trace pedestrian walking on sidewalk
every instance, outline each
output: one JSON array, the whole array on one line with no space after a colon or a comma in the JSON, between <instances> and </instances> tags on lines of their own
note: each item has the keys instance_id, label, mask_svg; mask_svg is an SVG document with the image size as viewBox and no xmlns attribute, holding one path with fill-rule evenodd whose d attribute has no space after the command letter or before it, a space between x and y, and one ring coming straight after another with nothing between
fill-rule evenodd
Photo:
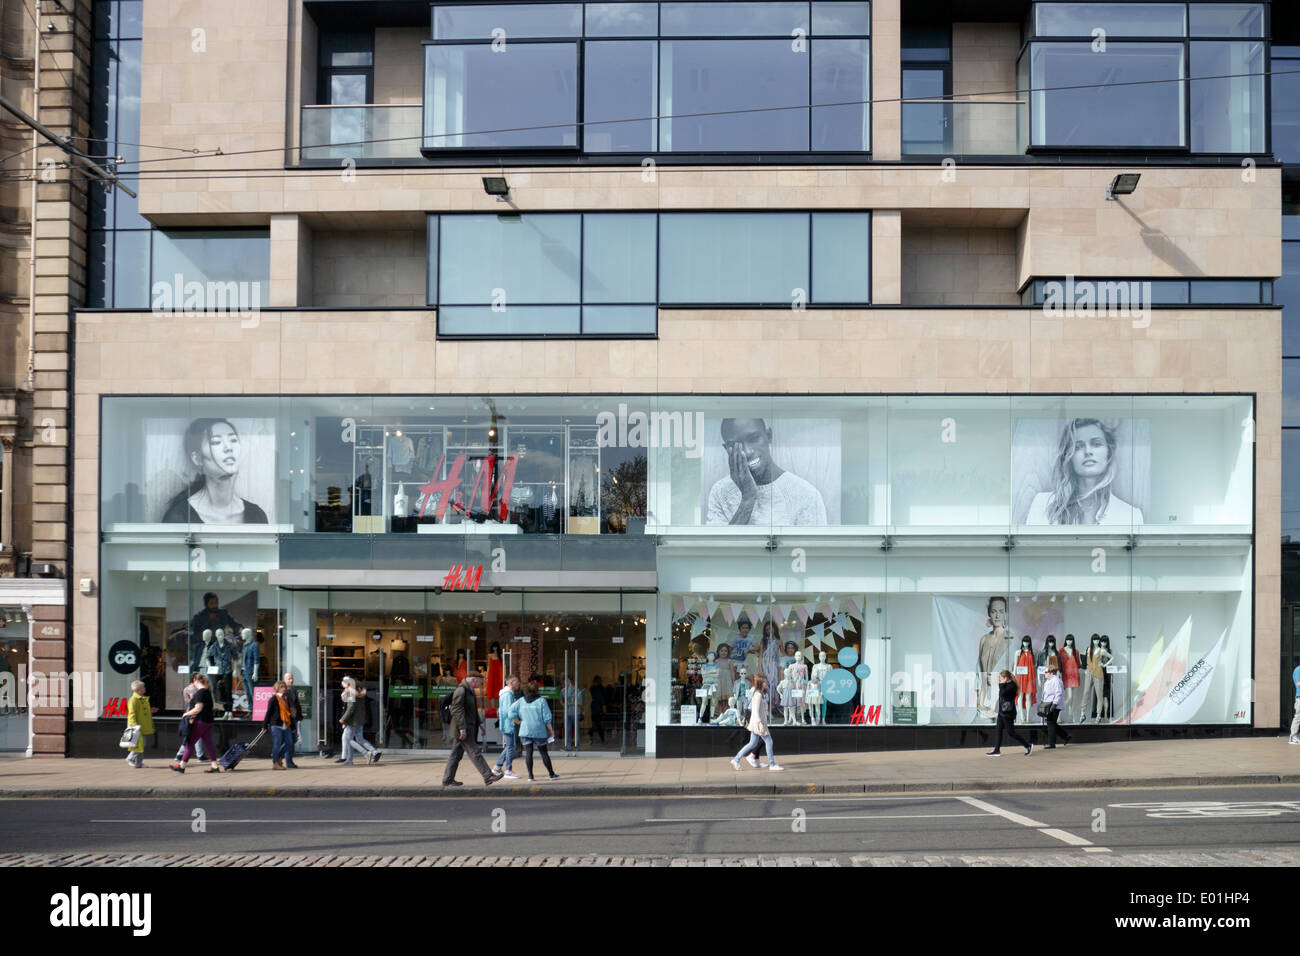
<instances>
[{"instance_id":1,"label":"pedestrian walking on sidewalk","mask_svg":"<svg viewBox=\"0 0 1300 956\"><path fill-rule=\"evenodd\" d=\"M183 690L183 710L189 710L192 699L200 686L198 679L200 674L196 672L191 681ZM174 762L179 763L182 759L186 744L186 737L182 734L182 741L176 753ZM200 759L205 760L210 758L201 741L196 741L197 754Z\"/></svg>"},{"instance_id":2,"label":"pedestrian walking on sidewalk","mask_svg":"<svg viewBox=\"0 0 1300 956\"><path fill-rule=\"evenodd\" d=\"M1053 664L1048 664L1040 707L1047 707L1044 716L1048 730L1048 741L1046 749L1055 749L1057 736L1060 735L1064 746L1070 741L1071 735L1058 726L1058 718L1062 710L1064 698L1064 685L1057 666Z\"/></svg>"},{"instance_id":3,"label":"pedestrian walking on sidewalk","mask_svg":"<svg viewBox=\"0 0 1300 956\"><path fill-rule=\"evenodd\" d=\"M502 772L505 779L518 779L518 775L513 773L513 762L520 748L519 737L512 711L513 706L517 700L520 684L518 676L512 674L508 677L499 694L497 711L499 728L502 736L502 752L493 769Z\"/></svg>"},{"instance_id":4,"label":"pedestrian walking on sidewalk","mask_svg":"<svg viewBox=\"0 0 1300 956\"><path fill-rule=\"evenodd\" d=\"M504 774L491 770L482 756L478 742L480 722L476 692L482 684L481 678L474 673L464 678L453 694L451 704L453 746L445 768L442 783L444 787L463 786L455 778L462 756L467 755L484 780L484 785L488 786L502 778Z\"/></svg>"},{"instance_id":5,"label":"pedestrian walking on sidewalk","mask_svg":"<svg viewBox=\"0 0 1300 956\"><path fill-rule=\"evenodd\" d=\"M740 771L740 759L745 758L752 767L759 768L761 766L772 771L780 771L784 769L776 763L774 755L774 743L766 722L769 685L767 678L761 674L756 674L752 679L753 690L750 697L750 716L746 727L750 732L750 740L730 762L734 770ZM765 746L768 764L760 764L753 755L761 742Z\"/></svg>"},{"instance_id":6,"label":"pedestrian walking on sidewalk","mask_svg":"<svg viewBox=\"0 0 1300 956\"><path fill-rule=\"evenodd\" d=\"M1028 743L1015 729L1016 704L1015 700L1019 688L1010 671L1005 669L1000 672L998 692L998 709L996 721L996 736L993 750L987 753L987 756L1001 756L1000 749L1004 730L1011 739L1024 746L1026 757L1032 753L1032 744Z\"/></svg>"},{"instance_id":7,"label":"pedestrian walking on sidewalk","mask_svg":"<svg viewBox=\"0 0 1300 956\"><path fill-rule=\"evenodd\" d=\"M128 702L127 727L138 726L140 730L136 742L129 751L126 760L129 765L135 768L143 768L144 736L155 734L149 697L145 696L145 683L141 680L134 680L131 685L133 693Z\"/></svg>"},{"instance_id":8,"label":"pedestrian walking on sidewalk","mask_svg":"<svg viewBox=\"0 0 1300 956\"><path fill-rule=\"evenodd\" d=\"M1289 744L1300 744L1300 665L1293 670L1293 679L1296 689L1296 696L1294 708L1295 712L1290 729Z\"/></svg>"},{"instance_id":9,"label":"pedestrian walking on sidewalk","mask_svg":"<svg viewBox=\"0 0 1300 956\"><path fill-rule=\"evenodd\" d=\"M210 767L205 773L220 773L220 768L215 758L216 750L212 740L214 713L213 699L208 679L204 674L195 675L194 682L198 686L191 700L191 706L181 715L189 720L189 730L180 761L171 765L171 769L184 774L189 761L193 756L198 743L202 741L210 760Z\"/></svg>"},{"instance_id":10,"label":"pedestrian walking on sidewalk","mask_svg":"<svg viewBox=\"0 0 1300 956\"><path fill-rule=\"evenodd\" d=\"M283 681L286 686L285 698L291 713L293 724L293 732L288 742L284 763L288 769L299 769L293 758L296 744L301 742L300 728L302 717L302 710L300 701L294 687L294 676L292 672L286 672L283 676Z\"/></svg>"},{"instance_id":11,"label":"pedestrian walking on sidewalk","mask_svg":"<svg viewBox=\"0 0 1300 956\"><path fill-rule=\"evenodd\" d=\"M383 754L364 738L364 728L366 717L366 688L357 688L354 677L344 675L342 697L344 709L340 722L343 727L341 756L334 762L352 766L355 752L365 754L368 765L377 762Z\"/></svg>"},{"instance_id":12,"label":"pedestrian walking on sidewalk","mask_svg":"<svg viewBox=\"0 0 1300 956\"><path fill-rule=\"evenodd\" d=\"M274 684L274 695L268 703L267 711L264 721L264 727L269 728L272 736L272 770L286 770L285 757L291 757L296 727L291 704L289 699L291 695L288 687L282 679Z\"/></svg>"},{"instance_id":13,"label":"pedestrian walking on sidewalk","mask_svg":"<svg viewBox=\"0 0 1300 956\"><path fill-rule=\"evenodd\" d=\"M534 780L533 750L537 748L551 780L558 779L549 757L548 746L554 739L553 716L549 704L541 695L536 681L530 681L525 687L523 697L514 701L511 711L511 722L517 719L519 723L519 737L523 744L529 782Z\"/></svg>"}]
</instances>

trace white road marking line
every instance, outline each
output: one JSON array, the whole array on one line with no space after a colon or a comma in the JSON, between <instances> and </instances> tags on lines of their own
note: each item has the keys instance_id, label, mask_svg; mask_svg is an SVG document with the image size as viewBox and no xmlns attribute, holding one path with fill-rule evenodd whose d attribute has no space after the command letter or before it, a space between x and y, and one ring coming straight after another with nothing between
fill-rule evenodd
<instances>
[{"instance_id":1,"label":"white road marking line","mask_svg":"<svg viewBox=\"0 0 1300 956\"><path fill-rule=\"evenodd\" d=\"M1104 847L1089 846L1084 848L1084 852L1091 853L1108 853L1112 852L1110 848Z\"/></svg>"},{"instance_id":2,"label":"white road marking line","mask_svg":"<svg viewBox=\"0 0 1300 956\"><path fill-rule=\"evenodd\" d=\"M958 796L957 799L969 805L1023 826L1035 829L1039 832L1073 846L1078 846L1086 849L1094 846L1092 842L1063 830L1052 828L1045 824L978 799L966 796Z\"/></svg>"},{"instance_id":3,"label":"white road marking line","mask_svg":"<svg viewBox=\"0 0 1300 956\"><path fill-rule=\"evenodd\" d=\"M918 796L914 797L906 794L891 796L866 796L854 797L850 796L828 797L817 795L780 794L763 797L743 797L742 800L768 802L775 800L792 800L826 802L897 802L953 800L956 796L950 795ZM724 797L708 797L708 799L728 799Z\"/></svg>"},{"instance_id":4,"label":"white road marking line","mask_svg":"<svg viewBox=\"0 0 1300 956\"><path fill-rule=\"evenodd\" d=\"M1032 819L998 807L972 797L958 795L957 799L971 806L991 814L996 815L1023 826L1040 829L1048 826L1044 823L1038 822Z\"/></svg>"},{"instance_id":5,"label":"white road marking line","mask_svg":"<svg viewBox=\"0 0 1300 956\"><path fill-rule=\"evenodd\" d=\"M885 820L908 819L929 819L982 817L989 815L984 813L956 813L950 814L869 815L808 815L804 818L809 821L840 820ZM642 822L649 823L712 823L777 821L788 824L793 817L780 815L772 815L760 817L688 818L647 818Z\"/></svg>"},{"instance_id":6,"label":"white road marking line","mask_svg":"<svg viewBox=\"0 0 1300 956\"><path fill-rule=\"evenodd\" d=\"M412 819L390 820L367 820L347 819L331 820L314 819L219 819L207 818L206 824L361 824L365 825L398 824L424 825L429 824L446 824L448 820L418 820ZM91 819L90 823L127 824L189 824L193 822L191 818L182 819Z\"/></svg>"}]
</instances>

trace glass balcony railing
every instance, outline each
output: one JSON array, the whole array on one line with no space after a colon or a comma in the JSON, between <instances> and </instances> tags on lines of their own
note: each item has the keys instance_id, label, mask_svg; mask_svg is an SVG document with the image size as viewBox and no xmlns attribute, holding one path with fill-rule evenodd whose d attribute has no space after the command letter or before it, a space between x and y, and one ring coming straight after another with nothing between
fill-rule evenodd
<instances>
[{"instance_id":1,"label":"glass balcony railing","mask_svg":"<svg viewBox=\"0 0 1300 956\"><path fill-rule=\"evenodd\" d=\"M400 104L399 105L309 106L302 107L300 156L302 160L365 159L419 159L422 133L422 104Z\"/></svg>"},{"instance_id":2,"label":"glass balcony railing","mask_svg":"<svg viewBox=\"0 0 1300 956\"><path fill-rule=\"evenodd\" d=\"M1028 102L1024 100L983 100L915 99L902 102L902 151L903 155L948 156L979 156L1024 155L1028 142Z\"/></svg>"}]
</instances>

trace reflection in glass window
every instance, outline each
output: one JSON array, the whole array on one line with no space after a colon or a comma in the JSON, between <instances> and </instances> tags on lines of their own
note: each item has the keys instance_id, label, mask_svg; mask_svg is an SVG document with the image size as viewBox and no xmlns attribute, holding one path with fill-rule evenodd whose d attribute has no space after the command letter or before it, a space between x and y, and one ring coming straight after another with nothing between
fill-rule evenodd
<instances>
[{"instance_id":1,"label":"reflection in glass window","mask_svg":"<svg viewBox=\"0 0 1300 956\"><path fill-rule=\"evenodd\" d=\"M1182 44L1108 42L1106 54L1095 53L1089 43L1035 43L1030 48L1031 65L1033 145L1063 147L1178 147L1186 145L1183 116L1184 78L1184 49Z\"/></svg>"},{"instance_id":2,"label":"reflection in glass window","mask_svg":"<svg viewBox=\"0 0 1300 956\"><path fill-rule=\"evenodd\" d=\"M655 301L655 254L656 218L653 213L591 215L584 217L583 303L638 303Z\"/></svg>"},{"instance_id":3,"label":"reflection in glass window","mask_svg":"<svg viewBox=\"0 0 1300 956\"><path fill-rule=\"evenodd\" d=\"M870 2L842 2L842 0L815 0L812 4L812 33L817 36L832 36L836 35L863 36L871 35Z\"/></svg>"},{"instance_id":4,"label":"reflection in glass window","mask_svg":"<svg viewBox=\"0 0 1300 956\"><path fill-rule=\"evenodd\" d=\"M588 3L585 9L585 35L589 37L606 36L656 36L658 31L658 7L657 3Z\"/></svg>"},{"instance_id":5,"label":"reflection in glass window","mask_svg":"<svg viewBox=\"0 0 1300 956\"><path fill-rule=\"evenodd\" d=\"M585 86L584 91L584 150L593 153L629 151L655 152L657 69L657 43L653 41L593 41L585 44L584 53Z\"/></svg>"},{"instance_id":6,"label":"reflection in glass window","mask_svg":"<svg viewBox=\"0 0 1300 956\"><path fill-rule=\"evenodd\" d=\"M788 39L774 40L665 40L660 45L660 82L661 148L665 151L805 151L808 147L808 117L803 107L809 104L808 52L799 52Z\"/></svg>"},{"instance_id":7,"label":"reflection in glass window","mask_svg":"<svg viewBox=\"0 0 1300 956\"><path fill-rule=\"evenodd\" d=\"M472 4L435 7L433 15L433 35L435 40L490 40L500 36L510 39L575 37L582 36L582 8L580 4L524 4L483 5Z\"/></svg>"},{"instance_id":8,"label":"reflection in glass window","mask_svg":"<svg viewBox=\"0 0 1300 956\"><path fill-rule=\"evenodd\" d=\"M510 43L503 52L495 52L490 44L464 45L426 45L425 100L425 149L517 147L577 147L577 43Z\"/></svg>"},{"instance_id":9,"label":"reflection in glass window","mask_svg":"<svg viewBox=\"0 0 1300 956\"><path fill-rule=\"evenodd\" d=\"M177 275L183 276L183 282L269 282L269 230L158 230L153 233L153 277L155 282L172 283Z\"/></svg>"},{"instance_id":10,"label":"reflection in glass window","mask_svg":"<svg viewBox=\"0 0 1300 956\"><path fill-rule=\"evenodd\" d=\"M1274 154L1285 163L1300 163L1300 59L1285 60L1274 57L1272 61L1272 96L1271 105L1272 149Z\"/></svg>"},{"instance_id":11,"label":"reflection in glass window","mask_svg":"<svg viewBox=\"0 0 1300 956\"><path fill-rule=\"evenodd\" d=\"M1197 152L1262 153L1264 149L1265 107L1265 59L1263 42L1191 42L1190 72L1192 151ZM1218 77L1214 79L1196 79L1199 77Z\"/></svg>"},{"instance_id":12,"label":"reflection in glass window","mask_svg":"<svg viewBox=\"0 0 1300 956\"><path fill-rule=\"evenodd\" d=\"M1241 37L1264 38L1263 4L1215 3L1191 3L1190 8L1190 35L1194 37Z\"/></svg>"},{"instance_id":13,"label":"reflection in glass window","mask_svg":"<svg viewBox=\"0 0 1300 956\"><path fill-rule=\"evenodd\" d=\"M698 304L789 304L802 293L806 301L809 285L808 265L809 217L805 213L681 213L662 216L660 230L660 296L663 303Z\"/></svg>"},{"instance_id":14,"label":"reflection in glass window","mask_svg":"<svg viewBox=\"0 0 1300 956\"><path fill-rule=\"evenodd\" d=\"M1300 242L1294 241L1282 242L1282 276L1274 282L1274 301L1284 307L1282 319L1283 351L1284 356L1300 357Z\"/></svg>"},{"instance_id":15,"label":"reflection in glass window","mask_svg":"<svg viewBox=\"0 0 1300 956\"><path fill-rule=\"evenodd\" d=\"M1300 542L1300 429L1283 428L1282 433L1282 531L1283 541Z\"/></svg>"},{"instance_id":16,"label":"reflection in glass window","mask_svg":"<svg viewBox=\"0 0 1300 956\"><path fill-rule=\"evenodd\" d=\"M866 303L870 301L870 215L863 213L815 213L812 217L813 301L819 303Z\"/></svg>"},{"instance_id":17,"label":"reflection in glass window","mask_svg":"<svg viewBox=\"0 0 1300 956\"><path fill-rule=\"evenodd\" d=\"M1300 359L1283 359L1283 403L1282 426L1287 427L1300 427Z\"/></svg>"},{"instance_id":18,"label":"reflection in glass window","mask_svg":"<svg viewBox=\"0 0 1300 956\"><path fill-rule=\"evenodd\" d=\"M741 35L750 36L778 35L788 38L796 29L808 33L808 4L804 2L666 2L661 4L661 36L693 36L700 37Z\"/></svg>"},{"instance_id":19,"label":"reflection in glass window","mask_svg":"<svg viewBox=\"0 0 1300 956\"><path fill-rule=\"evenodd\" d=\"M1185 5L1181 3L1040 3L1035 6L1036 18L1036 34L1040 36L1091 37L1097 29L1104 30L1107 36L1149 37L1154 36L1184 36L1186 32Z\"/></svg>"},{"instance_id":20,"label":"reflection in glass window","mask_svg":"<svg viewBox=\"0 0 1300 956\"><path fill-rule=\"evenodd\" d=\"M870 62L869 40L813 40L812 45L812 150L868 151L870 147ZM822 103L839 104L818 107Z\"/></svg>"},{"instance_id":21,"label":"reflection in glass window","mask_svg":"<svg viewBox=\"0 0 1300 956\"><path fill-rule=\"evenodd\" d=\"M580 218L579 214L506 217L483 215L441 217L440 302L455 305L504 303L505 307L579 302Z\"/></svg>"}]
</instances>

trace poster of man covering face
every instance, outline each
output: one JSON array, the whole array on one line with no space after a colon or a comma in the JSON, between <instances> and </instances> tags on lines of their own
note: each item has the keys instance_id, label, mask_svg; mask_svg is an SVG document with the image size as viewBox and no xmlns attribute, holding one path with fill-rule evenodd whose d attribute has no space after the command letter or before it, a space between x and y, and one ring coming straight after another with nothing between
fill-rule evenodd
<instances>
[{"instance_id":1,"label":"poster of man covering face","mask_svg":"<svg viewBox=\"0 0 1300 956\"><path fill-rule=\"evenodd\" d=\"M701 512L705 525L801 526L836 525L840 524L841 473L841 423L837 420L813 419L705 418L705 449L702 457Z\"/></svg>"},{"instance_id":2,"label":"poster of man covering face","mask_svg":"<svg viewBox=\"0 0 1300 956\"><path fill-rule=\"evenodd\" d=\"M1124 526L1141 525L1150 503L1150 422L1143 420L1078 417L1067 419L1017 419L1014 424L1012 442L1013 513L1015 523L1025 525Z\"/></svg>"},{"instance_id":3,"label":"poster of man covering face","mask_svg":"<svg viewBox=\"0 0 1300 956\"><path fill-rule=\"evenodd\" d=\"M186 419L144 419L142 486L145 520L149 522L230 525L275 523L275 430L272 418L197 417Z\"/></svg>"}]
</instances>

